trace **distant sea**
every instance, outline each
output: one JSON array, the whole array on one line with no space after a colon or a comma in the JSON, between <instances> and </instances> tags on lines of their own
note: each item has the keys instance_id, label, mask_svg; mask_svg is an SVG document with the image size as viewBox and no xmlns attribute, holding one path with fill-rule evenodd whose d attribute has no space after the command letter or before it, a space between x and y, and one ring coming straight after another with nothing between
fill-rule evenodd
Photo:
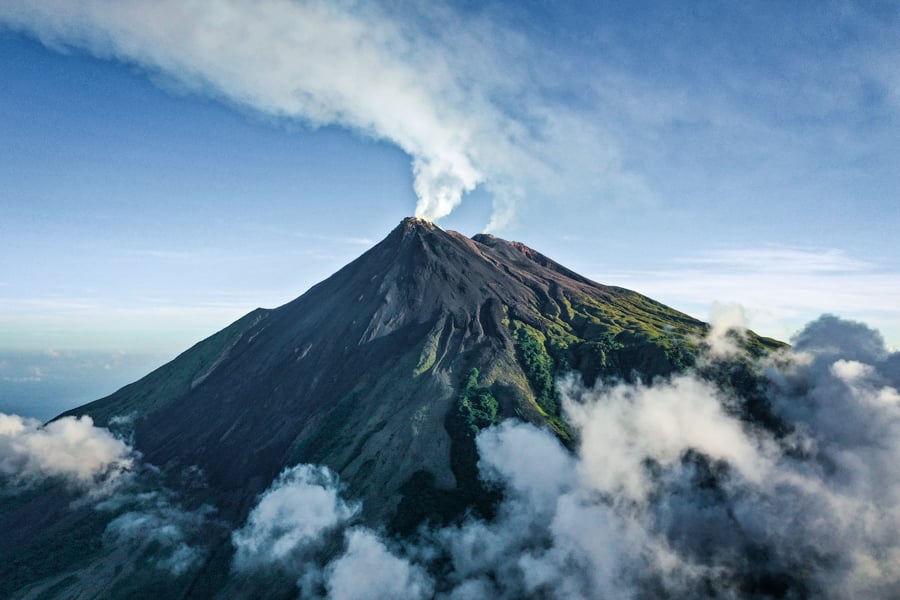
<instances>
[{"instance_id":1,"label":"distant sea","mask_svg":"<svg viewBox=\"0 0 900 600\"><path fill-rule=\"evenodd\" d=\"M144 354L130 354L122 352L78 352L68 351L22 352L2 351L0 355L0 412L28 417L46 421L69 409L103 397L142 377L173 357Z\"/></svg>"}]
</instances>

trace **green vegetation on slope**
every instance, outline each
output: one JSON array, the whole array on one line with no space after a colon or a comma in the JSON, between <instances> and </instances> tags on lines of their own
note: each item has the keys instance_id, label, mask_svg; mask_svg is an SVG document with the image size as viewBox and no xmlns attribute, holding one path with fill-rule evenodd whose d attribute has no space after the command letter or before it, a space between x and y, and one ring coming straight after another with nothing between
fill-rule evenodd
<instances>
[{"instance_id":1,"label":"green vegetation on slope","mask_svg":"<svg viewBox=\"0 0 900 600\"><path fill-rule=\"evenodd\" d=\"M538 321L528 314L515 314L508 321L516 342L518 358L533 390L537 404L549 417L558 415L557 399L553 386L554 378L566 372L578 371L589 385L599 377L632 379L637 372L646 380L692 366L698 348L697 341L705 334L705 324L636 293L616 288L599 296L559 291L546 296L541 306L531 307L541 315Z\"/></svg>"},{"instance_id":2,"label":"green vegetation on slope","mask_svg":"<svg viewBox=\"0 0 900 600\"><path fill-rule=\"evenodd\" d=\"M479 372L478 368L472 368L468 375L465 384L459 396L459 410L472 434L477 435L478 431L499 422L498 414L499 410L499 405L496 399L489 389L478 385Z\"/></svg>"},{"instance_id":3,"label":"green vegetation on slope","mask_svg":"<svg viewBox=\"0 0 900 600\"><path fill-rule=\"evenodd\" d=\"M505 307L507 318L504 322L511 332L515 343L517 361L527 378L534 402L540 413L564 440L569 437L568 429L561 417L560 402L554 381L558 377L576 370L590 386L599 378L632 379L638 376L648 380L658 376L664 376L693 365L698 342L705 332L705 324L636 293L616 288L612 288L596 296L550 288L549 293L537 295L538 301L528 309Z\"/></svg>"},{"instance_id":4,"label":"green vegetation on slope","mask_svg":"<svg viewBox=\"0 0 900 600\"><path fill-rule=\"evenodd\" d=\"M429 336L421 353L413 373L416 377L427 371L433 366L436 360L439 340L439 336L436 332L432 332Z\"/></svg>"},{"instance_id":5,"label":"green vegetation on slope","mask_svg":"<svg viewBox=\"0 0 900 600\"><path fill-rule=\"evenodd\" d=\"M523 323L516 322L514 333L521 364L535 394L535 400L543 412L549 416L558 416L558 405L554 383L555 362L547 351L543 334Z\"/></svg>"}]
</instances>

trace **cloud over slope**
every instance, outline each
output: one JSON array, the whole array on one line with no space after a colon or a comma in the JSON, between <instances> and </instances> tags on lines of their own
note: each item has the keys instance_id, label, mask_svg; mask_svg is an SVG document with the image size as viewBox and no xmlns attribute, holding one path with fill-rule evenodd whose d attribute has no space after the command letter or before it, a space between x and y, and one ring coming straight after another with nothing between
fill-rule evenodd
<instances>
[{"instance_id":1,"label":"cloud over slope","mask_svg":"<svg viewBox=\"0 0 900 600\"><path fill-rule=\"evenodd\" d=\"M388 596L421 597L432 592L439 598L626 598L660 596L711 598L805 596L828 598L892 596L900 590L900 438L900 354L888 352L878 332L860 324L825 315L798 334L793 350L754 364L776 427L749 419L733 389L692 372L649 383L601 382L589 388L573 377L560 382L561 399L580 444L573 454L549 432L511 420L481 432L477 439L482 478L505 490L495 520L467 519L453 526L423 530L415 543L400 543L342 517L327 520L343 532L343 541L324 550L320 539L294 536L290 552L310 557L313 545L321 555L294 565L303 597L358 598L358 590L383 591ZM339 482L330 476L301 484L316 487L331 507L341 507ZM702 368L730 368L728 362L710 363ZM304 504L315 513L316 502Z\"/></svg>"}]
</instances>

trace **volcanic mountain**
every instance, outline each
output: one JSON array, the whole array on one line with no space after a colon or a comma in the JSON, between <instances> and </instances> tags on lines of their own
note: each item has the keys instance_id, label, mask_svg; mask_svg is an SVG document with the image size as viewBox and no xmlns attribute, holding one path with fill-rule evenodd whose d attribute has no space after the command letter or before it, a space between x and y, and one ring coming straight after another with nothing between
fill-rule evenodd
<instances>
[{"instance_id":1,"label":"volcanic mountain","mask_svg":"<svg viewBox=\"0 0 900 600\"><path fill-rule=\"evenodd\" d=\"M60 416L90 415L96 424L129 434L143 461L157 466L171 487L216 507L218 517L238 526L261 494L284 468L301 463L328 465L346 485L348 495L362 501L367 522L388 524L392 531L404 533L426 520L447 522L467 509L490 513L490 495L479 484L474 438L480 429L513 417L552 429L564 443L572 442L553 389L556 375L576 371L589 384L599 377L650 379L689 366L708 325L637 293L588 280L522 244L482 234L471 238L410 217L363 255L292 302L273 310L257 309L140 380L108 396ZM29 548L32 558L51 543L63 526L48 525L38 532L20 532L17 553ZM190 489L179 478L190 468L203 473L204 486ZM29 513L21 507L14 517L0 515L0 526L12 532ZM747 349L758 353L779 343L749 335Z\"/></svg>"},{"instance_id":2,"label":"volcanic mountain","mask_svg":"<svg viewBox=\"0 0 900 600\"><path fill-rule=\"evenodd\" d=\"M554 398L553 375L576 368L589 381L600 375L630 376L633 371L649 378L684 366L692 339L703 337L705 324L633 292L590 282L526 246L485 235L469 238L419 219L406 219L381 243L295 300L275 310L258 309L141 380L103 399L70 411L68 415L91 415L97 425L107 426L116 415L135 417L134 443L148 461L169 470L197 465L237 518L285 466L300 463L325 464L339 474L376 520L393 517L408 488L434 487L435 493L460 491L475 472L466 473L466 432L512 416L551 427L564 439L568 435Z\"/></svg>"}]
</instances>

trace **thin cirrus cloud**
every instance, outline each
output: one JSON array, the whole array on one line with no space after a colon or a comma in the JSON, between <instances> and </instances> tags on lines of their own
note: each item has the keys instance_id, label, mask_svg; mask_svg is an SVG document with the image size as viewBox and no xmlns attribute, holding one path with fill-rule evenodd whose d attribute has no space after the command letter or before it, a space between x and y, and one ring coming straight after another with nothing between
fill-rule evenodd
<instances>
[{"instance_id":1,"label":"thin cirrus cloud","mask_svg":"<svg viewBox=\"0 0 900 600\"><path fill-rule=\"evenodd\" d=\"M298 119L314 126L336 124L397 145L411 156L417 215L432 220L448 215L468 192L483 184L494 195L494 211L489 227L501 227L513 218L515 205L527 189L553 187L564 191L569 180L620 181L624 186L641 187L621 169L615 147L565 102L540 93L541 81L521 63L521 54L530 52L527 39L482 20L474 20L446 9L392 11L375 3L290 2L286 0L270 0L250 4L232 0L178 2L96 1L73 4L56 0L6 3L0 9L0 23L36 36L49 46L83 48L97 56L137 64L170 82L276 118Z\"/></svg>"},{"instance_id":2,"label":"thin cirrus cloud","mask_svg":"<svg viewBox=\"0 0 900 600\"><path fill-rule=\"evenodd\" d=\"M891 345L900 346L900 323L896 319L896 298L900 297L900 272L876 261L856 258L841 250L779 247L755 249L733 249L673 259L661 270L604 273L604 281L641 291L660 300L691 310L703 312L710 302L739 303L746 309L751 327L766 331L768 335L788 336L811 314L828 312L879 323Z\"/></svg>"},{"instance_id":3,"label":"thin cirrus cloud","mask_svg":"<svg viewBox=\"0 0 900 600\"><path fill-rule=\"evenodd\" d=\"M827 249L821 250L783 247L779 248L725 250L692 258L674 259L675 264L721 266L730 268L772 272L814 273L860 271L874 268L875 264L848 256L844 251L836 249Z\"/></svg>"}]
</instances>

